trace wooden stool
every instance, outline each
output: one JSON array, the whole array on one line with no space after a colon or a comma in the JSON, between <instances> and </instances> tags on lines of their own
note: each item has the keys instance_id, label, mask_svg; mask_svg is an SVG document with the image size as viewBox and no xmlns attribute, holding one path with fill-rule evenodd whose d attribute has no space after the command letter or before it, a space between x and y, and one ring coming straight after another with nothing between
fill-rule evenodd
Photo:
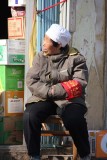
<instances>
[{"instance_id":1,"label":"wooden stool","mask_svg":"<svg viewBox=\"0 0 107 160\"><path fill-rule=\"evenodd\" d=\"M45 121L46 122L42 124L42 129L41 136L70 136L69 131L65 130L51 130L48 128L48 124L58 124L62 126L63 128L63 123L61 119L58 115L51 115L53 116L49 116L49 118ZM74 142L72 146L73 146L73 160L77 160L77 154L78 156L77 151L77 150L74 144Z\"/></svg>"}]
</instances>

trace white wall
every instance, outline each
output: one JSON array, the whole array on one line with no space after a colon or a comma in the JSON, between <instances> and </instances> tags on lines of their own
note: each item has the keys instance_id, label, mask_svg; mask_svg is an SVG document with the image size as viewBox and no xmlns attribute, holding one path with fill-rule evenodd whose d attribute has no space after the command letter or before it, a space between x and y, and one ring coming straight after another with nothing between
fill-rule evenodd
<instances>
[{"instance_id":1,"label":"white wall","mask_svg":"<svg viewBox=\"0 0 107 160\"><path fill-rule=\"evenodd\" d=\"M82 54L86 57L89 70L89 83L88 83L86 99L88 109L88 113L87 117L88 121L88 125L89 129L101 129L103 128L104 118L104 91L104 82L103 84L104 78L104 55L105 51L104 50L105 45L104 47L105 39L104 41L105 35L105 1L103 0L77 0L76 11L76 30L73 35L73 40L72 45L80 50Z\"/></svg>"}]
</instances>

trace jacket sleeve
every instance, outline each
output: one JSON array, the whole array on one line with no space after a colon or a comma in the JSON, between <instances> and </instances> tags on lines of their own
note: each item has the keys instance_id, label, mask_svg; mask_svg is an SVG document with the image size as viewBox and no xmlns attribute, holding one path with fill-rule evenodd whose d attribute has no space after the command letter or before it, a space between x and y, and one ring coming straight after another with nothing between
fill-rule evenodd
<instances>
[{"instance_id":1,"label":"jacket sleeve","mask_svg":"<svg viewBox=\"0 0 107 160\"><path fill-rule=\"evenodd\" d=\"M31 67L27 73L26 78L26 84L30 91L31 91L32 95L34 95L41 98L45 99L47 98L47 94L50 87L50 85L41 81L40 78L40 60L39 55L36 55L34 59L32 67Z\"/></svg>"},{"instance_id":2,"label":"jacket sleeve","mask_svg":"<svg viewBox=\"0 0 107 160\"><path fill-rule=\"evenodd\" d=\"M86 64L86 60L83 55L79 54L74 60L74 66L73 75L73 79L77 80L79 83L80 81L80 83L82 86L82 90L85 90L86 87L88 82L88 69Z\"/></svg>"},{"instance_id":3,"label":"jacket sleeve","mask_svg":"<svg viewBox=\"0 0 107 160\"><path fill-rule=\"evenodd\" d=\"M52 94L50 95L53 96L53 98L62 99L60 98L69 99L67 100L77 97L79 97L85 94L85 87L87 86L88 78L88 70L86 65L86 61L84 57L81 55L79 54L75 56L70 57L73 59L73 65L74 63L73 69L73 73L71 73L72 80L67 81L65 82L59 83L53 86L54 90L54 94L52 95ZM50 89L51 90L50 88L49 93L51 93Z\"/></svg>"}]
</instances>

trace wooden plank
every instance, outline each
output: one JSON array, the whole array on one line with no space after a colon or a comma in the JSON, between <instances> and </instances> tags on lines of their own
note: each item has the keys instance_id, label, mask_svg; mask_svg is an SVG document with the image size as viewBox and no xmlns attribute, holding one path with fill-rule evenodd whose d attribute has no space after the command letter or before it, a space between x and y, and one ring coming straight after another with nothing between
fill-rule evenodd
<instances>
[{"instance_id":1,"label":"wooden plank","mask_svg":"<svg viewBox=\"0 0 107 160\"><path fill-rule=\"evenodd\" d=\"M59 116L57 115L52 115L47 118L49 119L46 119L45 123L42 123L42 127L43 129L41 133L42 136L69 136L69 131L65 130L49 130L47 126L49 122L50 125L50 123L57 124L61 124L59 125L63 126L63 122Z\"/></svg>"},{"instance_id":2,"label":"wooden plank","mask_svg":"<svg viewBox=\"0 0 107 160\"><path fill-rule=\"evenodd\" d=\"M42 136L70 136L69 131L54 131L46 130L42 130L41 135Z\"/></svg>"},{"instance_id":3,"label":"wooden plank","mask_svg":"<svg viewBox=\"0 0 107 160\"><path fill-rule=\"evenodd\" d=\"M63 123L61 118L57 115L53 115L49 116L46 120L45 123L59 123L59 122Z\"/></svg>"}]
</instances>

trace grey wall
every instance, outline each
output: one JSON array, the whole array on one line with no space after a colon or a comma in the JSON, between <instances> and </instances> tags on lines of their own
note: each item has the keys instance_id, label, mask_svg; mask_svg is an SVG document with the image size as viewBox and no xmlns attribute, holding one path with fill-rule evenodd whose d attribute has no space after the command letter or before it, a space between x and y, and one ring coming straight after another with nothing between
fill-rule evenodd
<instances>
[{"instance_id":1,"label":"grey wall","mask_svg":"<svg viewBox=\"0 0 107 160\"><path fill-rule=\"evenodd\" d=\"M81 52L86 58L89 71L89 81L87 89L86 100L87 105L88 109L87 119L88 121L88 125L89 129L101 129L103 128L104 120L104 68L105 44L105 1L103 0L77 0L76 11L76 32L73 33L73 46L79 49Z\"/></svg>"}]
</instances>

